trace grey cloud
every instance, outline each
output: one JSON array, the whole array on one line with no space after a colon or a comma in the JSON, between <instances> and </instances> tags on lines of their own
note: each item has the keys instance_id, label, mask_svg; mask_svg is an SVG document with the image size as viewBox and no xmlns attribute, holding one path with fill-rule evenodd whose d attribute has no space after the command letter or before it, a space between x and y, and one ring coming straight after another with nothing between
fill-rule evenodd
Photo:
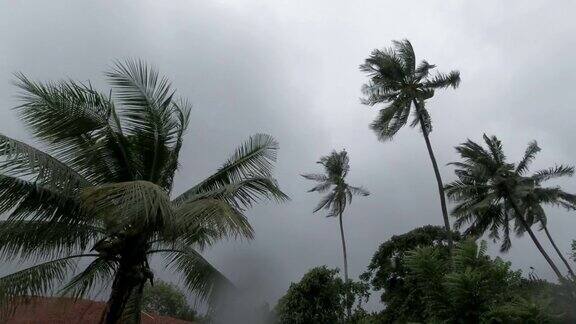
<instances>
[{"instance_id":1,"label":"grey cloud","mask_svg":"<svg viewBox=\"0 0 576 324\"><path fill-rule=\"evenodd\" d=\"M419 225L441 223L434 178L422 138L416 129L403 129L392 143L379 143L367 126L377 112L359 104L360 88L365 79L357 67L373 48L388 46L393 39L410 38L418 56L438 65L440 70L460 69L463 81L460 89L443 91L429 103L435 127L431 138L441 165L456 159L453 147L467 138L479 139L483 131L500 136L511 159L519 158L527 142L536 138L543 148L535 166L576 162L572 148L575 111L570 97L576 76L576 66L571 61L576 48L576 25L568 14L576 10L576 3L566 0L553 6L545 1L422 2L376 1L245 1L149 1L83 2L61 1L0 2L0 103L0 131L24 139L30 139L9 108L17 104L14 87L10 84L13 72L21 71L36 79L49 80L69 77L104 85L102 73L114 58L139 57L154 64L173 81L180 94L194 103L193 119L184 150L176 190L181 190L213 171L242 140L254 132L267 132L279 139L281 147L276 176L293 201L284 205L265 204L249 212L257 235L253 242L223 242L206 253L212 261L233 280L244 286L256 281L258 295L272 303L311 266L326 264L338 268L341 262L336 221L310 214L319 196L305 192L309 185L297 175L318 169L314 162L332 149L346 148L351 156L351 182L364 185L372 191L370 198L356 199L345 217L352 276L362 274L378 244L396 233L403 233ZM546 264L527 239L519 239L505 257L524 270L533 265L540 276L552 279ZM559 210L550 210L550 227L562 249L567 251L576 223L575 215ZM453 178L450 167L441 168L445 182ZM575 181L561 184L576 192ZM372 307L379 307L375 297Z\"/></svg>"}]
</instances>

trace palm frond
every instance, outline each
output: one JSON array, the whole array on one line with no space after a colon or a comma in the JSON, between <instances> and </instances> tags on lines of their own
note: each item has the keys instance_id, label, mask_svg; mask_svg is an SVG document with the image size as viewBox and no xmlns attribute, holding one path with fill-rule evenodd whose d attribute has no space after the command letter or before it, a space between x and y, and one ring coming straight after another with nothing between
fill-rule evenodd
<instances>
[{"instance_id":1,"label":"palm frond","mask_svg":"<svg viewBox=\"0 0 576 324\"><path fill-rule=\"evenodd\" d=\"M429 88L434 89L451 87L455 89L459 86L460 81L460 73L457 71L451 71L450 73L446 74L438 72L433 78L427 79L422 84L424 88Z\"/></svg>"},{"instance_id":2,"label":"palm frond","mask_svg":"<svg viewBox=\"0 0 576 324\"><path fill-rule=\"evenodd\" d=\"M160 187L150 182L144 181L132 181L130 182L115 183L86 189L82 191L81 195L82 203L82 209L87 213L101 219L104 223L107 230L113 233L121 231L127 231L144 230L153 228L157 230L169 230L174 224L173 210L172 205L166 192Z\"/></svg>"},{"instance_id":3,"label":"palm frond","mask_svg":"<svg viewBox=\"0 0 576 324\"><path fill-rule=\"evenodd\" d=\"M169 269L179 274L188 290L196 295L200 300L209 302L213 301L217 293L224 289L228 289L233 287L232 283L197 252L189 248L183 247L176 247L178 248L153 251L150 253L160 253L165 254L166 266Z\"/></svg>"},{"instance_id":4,"label":"palm frond","mask_svg":"<svg viewBox=\"0 0 576 324\"><path fill-rule=\"evenodd\" d=\"M308 190L308 192L315 192L324 193L328 191L333 185L333 183L328 181L322 183L320 183Z\"/></svg>"},{"instance_id":5,"label":"palm frond","mask_svg":"<svg viewBox=\"0 0 576 324\"><path fill-rule=\"evenodd\" d=\"M101 229L89 225L64 223L56 221L44 221L8 220L6 221L0 221L0 258L7 260L11 260L17 257L22 259L35 258L51 258L64 256L83 252L101 236Z\"/></svg>"},{"instance_id":6,"label":"palm frond","mask_svg":"<svg viewBox=\"0 0 576 324\"><path fill-rule=\"evenodd\" d=\"M19 80L17 84L24 92L20 97L23 102L17 109L25 122L32 130L34 135L46 142L54 155L67 165L77 170L92 181L100 182L111 181L113 176L125 171L131 172L126 140L123 135L111 98L95 91L91 86L70 81L53 84L44 84L31 81L23 75L17 75Z\"/></svg>"},{"instance_id":7,"label":"palm frond","mask_svg":"<svg viewBox=\"0 0 576 324\"><path fill-rule=\"evenodd\" d=\"M264 134L257 134L250 137L247 142L240 146L232 156L228 160L217 172L189 190L183 193L174 200L176 204L181 203L191 196L221 188L235 183L239 183L246 179L252 178L256 179L271 177L271 171L277 156L278 144L271 136Z\"/></svg>"},{"instance_id":8,"label":"palm frond","mask_svg":"<svg viewBox=\"0 0 576 324\"><path fill-rule=\"evenodd\" d=\"M409 40L405 39L401 41L393 41L393 45L397 54L401 59L403 64L402 64L404 68L405 74L409 75L415 72L416 66L416 60L413 48Z\"/></svg>"},{"instance_id":9,"label":"palm frond","mask_svg":"<svg viewBox=\"0 0 576 324\"><path fill-rule=\"evenodd\" d=\"M536 141L531 141L533 142L530 142L526 150L522 159L518 164L516 168L516 173L521 174L521 175L528 171L528 168L530 164L534 159L537 153L541 150L538 145Z\"/></svg>"},{"instance_id":10,"label":"palm frond","mask_svg":"<svg viewBox=\"0 0 576 324\"><path fill-rule=\"evenodd\" d=\"M64 193L56 189L10 176L0 175L0 213L9 213L9 220L22 220L26 219L31 220L56 221L71 223L79 223L87 220L89 215L82 214L79 210L79 205L75 197Z\"/></svg>"},{"instance_id":11,"label":"palm frond","mask_svg":"<svg viewBox=\"0 0 576 324\"><path fill-rule=\"evenodd\" d=\"M77 299L86 297L95 287L99 287L101 289L107 289L111 282L112 282L115 270L115 264L103 258L98 257L89 264L84 270L73 277L65 286L60 289L59 294Z\"/></svg>"},{"instance_id":12,"label":"palm frond","mask_svg":"<svg viewBox=\"0 0 576 324\"><path fill-rule=\"evenodd\" d=\"M364 188L362 187L348 186L348 188L353 195L366 196L370 195L370 192Z\"/></svg>"},{"instance_id":13,"label":"palm frond","mask_svg":"<svg viewBox=\"0 0 576 324\"><path fill-rule=\"evenodd\" d=\"M325 182L329 180L329 179L326 175L322 174L302 174L301 176L308 180L310 180L318 182Z\"/></svg>"},{"instance_id":14,"label":"palm frond","mask_svg":"<svg viewBox=\"0 0 576 324\"><path fill-rule=\"evenodd\" d=\"M414 72L416 77L419 81L424 78L425 78L429 75L429 71L435 68L436 66L427 62L426 60L422 60Z\"/></svg>"},{"instance_id":15,"label":"palm frond","mask_svg":"<svg viewBox=\"0 0 576 324\"><path fill-rule=\"evenodd\" d=\"M0 170L2 174L20 177L32 177L37 182L51 186L62 190L71 191L80 187L90 186L90 182L86 178L76 171L52 156L24 143L0 134L0 165Z\"/></svg>"},{"instance_id":16,"label":"palm frond","mask_svg":"<svg viewBox=\"0 0 576 324\"><path fill-rule=\"evenodd\" d=\"M117 61L113 69L106 74L113 86L115 98L122 104L118 110L124 128L128 134L133 135L138 140L132 143L138 153L138 157L142 179L155 183L159 181L164 167L170 156L170 148L176 144L178 136L182 127L174 113L173 97L174 93L168 80L164 77L160 77L157 70L138 60L128 60L124 62Z\"/></svg>"},{"instance_id":17,"label":"palm frond","mask_svg":"<svg viewBox=\"0 0 576 324\"><path fill-rule=\"evenodd\" d=\"M174 112L176 115L177 124L176 133L176 141L173 149L171 149L169 157L160 179L160 183L162 187L166 188L170 191L172 188L174 175L178 167L179 154L183 144L183 137L189 125L191 106L186 100L180 100L172 103Z\"/></svg>"},{"instance_id":18,"label":"palm frond","mask_svg":"<svg viewBox=\"0 0 576 324\"><path fill-rule=\"evenodd\" d=\"M235 208L241 211L251 207L256 203L262 200L272 200L278 202L284 202L290 198L279 189L277 183L274 179L263 177L248 178L238 182L225 185L211 190L207 190L193 194L191 190L175 199L173 203L176 207L187 201L193 201L208 198L222 200L227 202ZM186 198L186 200L181 199Z\"/></svg>"},{"instance_id":19,"label":"palm frond","mask_svg":"<svg viewBox=\"0 0 576 324\"><path fill-rule=\"evenodd\" d=\"M535 172L530 178L536 182L536 183L540 183L551 179L563 177L568 176L572 176L574 173L574 166L558 165L557 166Z\"/></svg>"},{"instance_id":20,"label":"palm frond","mask_svg":"<svg viewBox=\"0 0 576 324\"><path fill-rule=\"evenodd\" d=\"M53 260L35 265L0 278L0 315L4 316L8 315L20 304L25 301L28 296L40 296L48 294L52 292L57 284L61 283L75 266L77 258L97 256L92 254L82 254L80 255L75 255Z\"/></svg>"},{"instance_id":21,"label":"palm frond","mask_svg":"<svg viewBox=\"0 0 576 324\"><path fill-rule=\"evenodd\" d=\"M190 246L197 246L201 248L225 237L244 237L250 239L254 237L253 230L245 216L241 212L230 205L226 201L212 198L206 198L190 201L180 204L174 212L175 224L175 231L166 234L167 239L173 235L175 240L185 242Z\"/></svg>"},{"instance_id":22,"label":"palm frond","mask_svg":"<svg viewBox=\"0 0 576 324\"><path fill-rule=\"evenodd\" d=\"M406 124L411 110L411 102L405 97L400 97L388 106L380 110L376 119L370 124L370 128L375 132L381 141L391 140L396 133Z\"/></svg>"}]
</instances>

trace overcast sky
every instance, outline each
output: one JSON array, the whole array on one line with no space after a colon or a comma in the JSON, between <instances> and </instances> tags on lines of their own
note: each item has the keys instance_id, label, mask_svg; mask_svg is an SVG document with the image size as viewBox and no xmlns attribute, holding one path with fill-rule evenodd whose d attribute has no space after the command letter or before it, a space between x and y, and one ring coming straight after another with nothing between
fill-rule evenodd
<instances>
[{"instance_id":1,"label":"overcast sky","mask_svg":"<svg viewBox=\"0 0 576 324\"><path fill-rule=\"evenodd\" d=\"M206 257L241 287L249 287L256 298L273 302L284 293L290 282L298 280L310 267L321 265L340 267L342 262L337 220L311 214L320 196L305 192L312 185L300 177L300 173L321 171L314 162L331 150L346 148L351 158L350 183L367 187L373 194L367 198L357 198L345 216L351 277L355 278L364 271L378 245L392 236L426 224L441 224L441 215L433 173L421 133L411 128L402 129L393 142L380 143L368 128L377 111L359 104L360 88L366 78L357 68L374 48L388 47L393 39L411 39L418 57L437 65L440 71L461 70L461 88L441 91L427 104L435 124L431 139L446 183L455 177L445 164L457 158L453 147L468 138L480 140L483 132L499 136L511 161L519 159L529 141L535 139L543 149L533 167L548 167L556 163L575 163L574 122L576 115L573 93L576 82L574 1L316 1L55 1L26 1L0 0L0 132L27 141L32 140L10 110L17 104L12 74L17 71L39 80L70 78L91 82L107 90L102 73L118 58L143 58L172 80L179 93L194 104L191 126L183 149L176 191L182 191L213 172L244 139L257 132L271 133L281 144L276 172L281 187L293 200L283 205L265 204L248 212L257 235L254 242L224 242L206 253ZM525 271L532 265L541 277L552 278L548 266L528 239L519 239L504 257ZM558 210L549 210L549 227L561 249L568 252L571 239L576 238L576 214ZM576 192L576 179L562 183L568 191Z\"/></svg>"}]
</instances>

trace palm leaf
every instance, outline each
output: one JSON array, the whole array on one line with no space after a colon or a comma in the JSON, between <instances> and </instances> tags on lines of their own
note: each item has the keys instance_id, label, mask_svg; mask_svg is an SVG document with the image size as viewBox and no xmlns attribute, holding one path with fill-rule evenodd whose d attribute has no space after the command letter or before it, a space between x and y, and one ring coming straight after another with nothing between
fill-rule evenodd
<instances>
[{"instance_id":1,"label":"palm leaf","mask_svg":"<svg viewBox=\"0 0 576 324\"><path fill-rule=\"evenodd\" d=\"M40 258L54 258L83 252L101 236L101 229L92 226L81 224L73 224L54 221L49 222L45 221L8 220L0 222L0 258L10 260L16 257L25 259L33 257Z\"/></svg>"},{"instance_id":2,"label":"palm leaf","mask_svg":"<svg viewBox=\"0 0 576 324\"><path fill-rule=\"evenodd\" d=\"M106 289L109 285L112 282L115 270L115 265L111 262L103 258L99 257L94 260L81 272L73 277L65 286L60 289L59 294L65 296L69 296L75 299L83 298L96 287L102 289Z\"/></svg>"},{"instance_id":3,"label":"palm leaf","mask_svg":"<svg viewBox=\"0 0 576 324\"><path fill-rule=\"evenodd\" d=\"M41 263L0 278L0 315L7 316L20 304L25 301L28 296L40 296L48 294L52 292L55 286L63 281L71 270L76 266L76 258L98 256L93 254L83 254L79 255L74 255Z\"/></svg>"},{"instance_id":4,"label":"palm leaf","mask_svg":"<svg viewBox=\"0 0 576 324\"><path fill-rule=\"evenodd\" d=\"M7 175L11 175L21 177L33 177L35 181L44 184L48 184L53 187L68 191L71 191L79 187L84 187L90 185L89 181L79 173L50 155L24 143L0 134L0 164L0 173Z\"/></svg>"},{"instance_id":5,"label":"palm leaf","mask_svg":"<svg viewBox=\"0 0 576 324\"><path fill-rule=\"evenodd\" d=\"M220 169L214 174L196 186L183 193L173 201L177 204L187 199L188 196L194 195L226 186L231 184L238 183L247 178L261 178L270 177L272 168L277 156L278 144L271 136L264 134L257 134L250 137L247 142L240 146L236 151Z\"/></svg>"},{"instance_id":6,"label":"palm leaf","mask_svg":"<svg viewBox=\"0 0 576 324\"><path fill-rule=\"evenodd\" d=\"M88 220L86 214L80 214L78 201L73 196L65 194L59 190L9 176L0 175L0 213L9 212L9 219L14 220L20 220L27 219L31 220L58 221L69 223L76 223Z\"/></svg>"},{"instance_id":7,"label":"palm leaf","mask_svg":"<svg viewBox=\"0 0 576 324\"><path fill-rule=\"evenodd\" d=\"M214 242L219 239L226 237L245 237L250 239L254 237L253 229L244 215L225 201L211 198L202 199L189 201L182 204L174 211L175 225L175 232L165 234L166 238L171 238L182 241L191 246L195 245L201 248Z\"/></svg>"},{"instance_id":8,"label":"palm leaf","mask_svg":"<svg viewBox=\"0 0 576 324\"><path fill-rule=\"evenodd\" d=\"M232 283L197 252L191 249L184 247L179 247L175 249L170 249L151 251L151 253L160 253L165 254L166 267L179 274L188 290L193 293L201 300L210 302L214 301L217 293L225 289L229 289L233 287Z\"/></svg>"},{"instance_id":9,"label":"palm leaf","mask_svg":"<svg viewBox=\"0 0 576 324\"><path fill-rule=\"evenodd\" d=\"M522 174L528 171L528 168L530 164L534 159L537 153L541 150L538 146L536 141L531 141L533 142L530 142L526 150L522 159L518 164L516 168L516 173L521 174Z\"/></svg>"},{"instance_id":10,"label":"palm leaf","mask_svg":"<svg viewBox=\"0 0 576 324\"><path fill-rule=\"evenodd\" d=\"M162 230L169 230L173 227L174 221L172 205L166 192L160 187L150 182L144 181L127 182L117 183L85 189L81 194L82 202L82 208L85 212L103 220L106 225L107 230L113 232L123 231L129 228L134 231L151 229Z\"/></svg>"}]
</instances>

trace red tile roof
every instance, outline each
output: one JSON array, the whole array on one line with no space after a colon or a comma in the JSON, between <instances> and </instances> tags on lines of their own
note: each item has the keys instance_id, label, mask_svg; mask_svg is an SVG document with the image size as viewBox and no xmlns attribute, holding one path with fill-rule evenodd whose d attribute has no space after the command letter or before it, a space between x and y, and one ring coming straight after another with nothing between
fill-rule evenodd
<instances>
[{"instance_id":1,"label":"red tile roof","mask_svg":"<svg viewBox=\"0 0 576 324\"><path fill-rule=\"evenodd\" d=\"M103 312L105 308L105 303L101 302L86 300L79 300L75 301L69 298L59 298L33 297L30 301L30 303L19 306L13 316L8 319L7 324L84 324L99 323ZM143 312L141 318L141 323L146 324L190 324L191 322L186 321L169 317L150 314Z\"/></svg>"}]
</instances>

